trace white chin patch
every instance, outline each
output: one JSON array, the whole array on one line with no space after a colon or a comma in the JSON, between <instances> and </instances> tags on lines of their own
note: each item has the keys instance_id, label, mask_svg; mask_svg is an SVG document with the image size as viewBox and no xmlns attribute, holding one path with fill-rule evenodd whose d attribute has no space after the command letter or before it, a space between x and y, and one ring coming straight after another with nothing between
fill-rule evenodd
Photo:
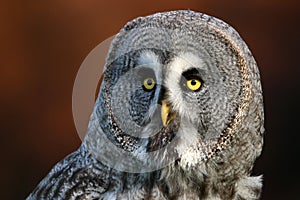
<instances>
[{"instance_id":1,"label":"white chin patch","mask_svg":"<svg viewBox=\"0 0 300 200\"><path fill-rule=\"evenodd\" d=\"M176 149L179 155L180 159L179 165L183 168L196 166L195 165L199 162L200 159L199 150L196 148L199 141L198 133L197 131L190 122L185 122L181 124L177 134L177 137L179 137L179 141L176 147Z\"/></svg>"}]
</instances>

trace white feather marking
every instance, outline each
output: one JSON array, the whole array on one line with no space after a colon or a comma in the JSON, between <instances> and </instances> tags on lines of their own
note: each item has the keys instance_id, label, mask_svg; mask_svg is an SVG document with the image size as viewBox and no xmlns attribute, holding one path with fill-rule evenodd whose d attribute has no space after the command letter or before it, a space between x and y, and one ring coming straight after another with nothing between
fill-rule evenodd
<instances>
[{"instance_id":1,"label":"white feather marking","mask_svg":"<svg viewBox=\"0 0 300 200\"><path fill-rule=\"evenodd\" d=\"M168 73L164 84L167 89L168 89L170 98L169 99L170 103L172 104L174 109L182 116L189 117L188 113L186 113L189 109L185 108L183 101L182 95L182 90L179 84L182 76L182 73L192 68L203 69L205 68L205 64L203 60L193 54L189 53L182 53L184 54L179 54L179 56L177 56L169 63L168 68L169 73Z\"/></svg>"},{"instance_id":2,"label":"white feather marking","mask_svg":"<svg viewBox=\"0 0 300 200\"><path fill-rule=\"evenodd\" d=\"M182 73L188 70L193 68L200 69L205 69L205 65L202 59L190 53L184 53L177 56L168 64L168 73L165 79L164 85L168 91L169 96L168 100L172 105L173 109L178 112L182 119L181 121L186 123L182 123L178 134L180 138L180 142L176 149L179 154L181 158L180 164L183 168L187 168L192 167L198 162L199 156L202 152L196 148L196 144L197 144L199 140L197 130L193 128L192 121L196 119L191 119L190 113L188 113L190 109L184 106L187 104L184 101L182 90L180 83L182 77Z\"/></svg>"},{"instance_id":3,"label":"white feather marking","mask_svg":"<svg viewBox=\"0 0 300 200\"><path fill-rule=\"evenodd\" d=\"M159 67L161 64L159 58L154 52L148 50L143 52L139 55L139 56L137 60L137 64L143 66L155 66L155 68Z\"/></svg>"}]
</instances>

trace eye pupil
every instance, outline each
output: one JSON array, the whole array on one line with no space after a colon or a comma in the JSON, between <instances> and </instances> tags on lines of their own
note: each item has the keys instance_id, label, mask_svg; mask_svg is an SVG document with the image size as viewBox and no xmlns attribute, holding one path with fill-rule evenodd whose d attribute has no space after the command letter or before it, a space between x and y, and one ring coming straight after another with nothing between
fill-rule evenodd
<instances>
[{"instance_id":1,"label":"eye pupil","mask_svg":"<svg viewBox=\"0 0 300 200\"><path fill-rule=\"evenodd\" d=\"M193 86L197 84L197 82L194 78L192 81L191 79L191 85L193 85Z\"/></svg>"},{"instance_id":2,"label":"eye pupil","mask_svg":"<svg viewBox=\"0 0 300 200\"><path fill-rule=\"evenodd\" d=\"M152 79L148 79L147 81L147 85L151 86L152 84Z\"/></svg>"}]
</instances>

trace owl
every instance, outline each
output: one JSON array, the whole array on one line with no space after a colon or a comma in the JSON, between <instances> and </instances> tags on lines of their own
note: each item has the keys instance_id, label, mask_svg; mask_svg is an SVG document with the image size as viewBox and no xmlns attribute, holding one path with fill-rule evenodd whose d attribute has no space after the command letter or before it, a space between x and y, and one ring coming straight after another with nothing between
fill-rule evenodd
<instances>
[{"instance_id":1,"label":"owl","mask_svg":"<svg viewBox=\"0 0 300 200\"><path fill-rule=\"evenodd\" d=\"M189 10L179 10L154 14L149 16L137 18L127 23L114 38L110 46L100 89L90 120L87 133L79 149L57 164L30 195L27 199L101 199L105 200L124 199L157 199L161 200L176 199L202 200L259 199L262 187L262 176L250 176L256 158L260 155L263 143L264 124L263 102L259 71L256 62L245 43L234 29L223 21L207 15Z\"/></svg>"}]
</instances>

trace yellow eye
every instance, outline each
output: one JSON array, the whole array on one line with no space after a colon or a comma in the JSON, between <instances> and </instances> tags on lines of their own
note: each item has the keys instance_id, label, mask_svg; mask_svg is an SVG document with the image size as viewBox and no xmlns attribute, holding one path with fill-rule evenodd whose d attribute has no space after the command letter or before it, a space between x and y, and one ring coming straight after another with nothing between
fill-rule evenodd
<instances>
[{"instance_id":1,"label":"yellow eye","mask_svg":"<svg viewBox=\"0 0 300 200\"><path fill-rule=\"evenodd\" d=\"M191 80L187 80L186 85L190 90L195 91L199 90L201 86L201 81L197 79L189 79Z\"/></svg>"},{"instance_id":2,"label":"yellow eye","mask_svg":"<svg viewBox=\"0 0 300 200\"><path fill-rule=\"evenodd\" d=\"M145 80L144 78L143 85L143 86L145 90L152 90L154 88L155 84L155 82L153 78L146 78Z\"/></svg>"}]
</instances>

